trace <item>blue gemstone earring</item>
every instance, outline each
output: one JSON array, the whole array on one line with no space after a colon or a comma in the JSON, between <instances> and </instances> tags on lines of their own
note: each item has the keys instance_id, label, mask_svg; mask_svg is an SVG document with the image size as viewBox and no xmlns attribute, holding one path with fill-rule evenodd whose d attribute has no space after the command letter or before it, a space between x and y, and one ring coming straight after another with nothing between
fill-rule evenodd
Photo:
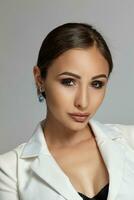
<instances>
[{"instance_id":1,"label":"blue gemstone earring","mask_svg":"<svg viewBox=\"0 0 134 200\"><path fill-rule=\"evenodd\" d=\"M42 92L42 87L40 85L39 92L38 96L39 102L43 102L44 100L44 96L42 94L43 90Z\"/></svg>"}]
</instances>

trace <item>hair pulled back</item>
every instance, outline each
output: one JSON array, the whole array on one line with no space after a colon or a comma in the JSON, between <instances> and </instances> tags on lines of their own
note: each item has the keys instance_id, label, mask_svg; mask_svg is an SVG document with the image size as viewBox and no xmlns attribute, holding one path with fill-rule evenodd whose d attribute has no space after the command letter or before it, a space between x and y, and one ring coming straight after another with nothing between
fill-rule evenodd
<instances>
[{"instance_id":1,"label":"hair pulled back","mask_svg":"<svg viewBox=\"0 0 134 200\"><path fill-rule=\"evenodd\" d=\"M37 63L37 65L40 69L42 78L45 79L47 75L47 72L53 61L59 56L66 51L70 49L77 48L82 48L84 49L96 46L100 52L104 57L107 61L109 65L109 76L112 71L113 67L113 63L111 54L107 44L102 35L92 26L86 23L66 23L57 27L50 32L48 34L43 41L40 49L39 52ZM46 95L42 93L44 97Z\"/></svg>"}]
</instances>

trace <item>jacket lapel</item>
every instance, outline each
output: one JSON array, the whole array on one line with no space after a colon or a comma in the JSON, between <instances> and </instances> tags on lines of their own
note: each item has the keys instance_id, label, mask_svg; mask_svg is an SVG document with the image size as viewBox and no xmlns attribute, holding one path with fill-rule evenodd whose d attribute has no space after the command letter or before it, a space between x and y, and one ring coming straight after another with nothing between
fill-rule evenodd
<instances>
[{"instance_id":1,"label":"jacket lapel","mask_svg":"<svg viewBox=\"0 0 134 200\"><path fill-rule=\"evenodd\" d=\"M34 161L33 161L31 165L31 169L44 181L46 182L55 190L66 199L69 200L75 199L76 200L82 200L82 199L72 185L69 179L60 167L49 151L46 142L42 129L41 124L43 121L42 122L38 124L32 137L28 143L26 145L22 153L21 158L25 158L36 157ZM123 148L119 142L121 139L121 135L115 130L95 120L91 119L90 118L89 123L89 124L93 131L94 132L96 141L101 154L109 173L109 189L108 200L114 200L118 192L121 181L121 179L123 175L124 157L125 153Z\"/></svg>"},{"instance_id":2,"label":"jacket lapel","mask_svg":"<svg viewBox=\"0 0 134 200\"><path fill-rule=\"evenodd\" d=\"M26 145L22 152L21 157L23 159L29 159L27 158L35 157L35 159L32 163L30 167L40 178L48 184L49 184L51 188L56 191L62 196L66 199L69 200L75 199L76 200L82 200L82 199L71 184L70 180L62 170L58 164L49 151L47 145L42 129L41 124L43 121L42 122L38 124L34 131L33 135L29 141Z\"/></svg>"},{"instance_id":3,"label":"jacket lapel","mask_svg":"<svg viewBox=\"0 0 134 200\"><path fill-rule=\"evenodd\" d=\"M82 200L80 196L77 193L74 188L71 184L68 177L67 177L59 166L56 162L52 156L48 156L41 154L33 163L31 166L31 168L38 176L46 182L55 190L62 196L68 200L72 200L73 199L78 200Z\"/></svg>"},{"instance_id":4,"label":"jacket lapel","mask_svg":"<svg viewBox=\"0 0 134 200\"><path fill-rule=\"evenodd\" d=\"M125 150L123 145L121 145L122 136L118 130L114 126L112 127L111 127L105 124L106 125L99 123L101 122L95 121L93 120L91 124L93 131L95 134L96 140L103 159L107 168L109 175L109 189L108 196L107 200L115 200L119 190L119 188L121 184L121 180L123 176L123 172L125 161Z\"/></svg>"},{"instance_id":5,"label":"jacket lapel","mask_svg":"<svg viewBox=\"0 0 134 200\"><path fill-rule=\"evenodd\" d=\"M110 141L105 141L104 143L99 146L99 148L105 163L109 173L109 189L108 200L112 200L116 199L116 196L119 190L119 188L121 184L121 180L123 176L124 158L123 148L122 150L120 145L119 147L119 144L115 144L114 142Z\"/></svg>"}]
</instances>

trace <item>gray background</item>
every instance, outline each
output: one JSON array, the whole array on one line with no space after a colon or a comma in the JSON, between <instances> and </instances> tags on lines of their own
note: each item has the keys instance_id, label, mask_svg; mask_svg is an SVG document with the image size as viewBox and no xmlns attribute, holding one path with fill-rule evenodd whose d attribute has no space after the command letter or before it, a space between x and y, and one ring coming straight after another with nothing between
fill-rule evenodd
<instances>
[{"instance_id":1,"label":"gray background","mask_svg":"<svg viewBox=\"0 0 134 200\"><path fill-rule=\"evenodd\" d=\"M5 152L28 140L38 122L46 116L46 105L38 102L34 80L32 71L37 59L38 52L42 41L48 32L60 24L68 22L85 22L94 25L104 36L112 52L114 64L114 70L111 77L104 102L94 117L102 122L109 123L134 124L134 107L133 103L134 99L134 94L133 90L134 82L134 58L133 54L134 50L134 0L99 0L47 0L1 0L0 3L0 153Z\"/></svg>"}]
</instances>

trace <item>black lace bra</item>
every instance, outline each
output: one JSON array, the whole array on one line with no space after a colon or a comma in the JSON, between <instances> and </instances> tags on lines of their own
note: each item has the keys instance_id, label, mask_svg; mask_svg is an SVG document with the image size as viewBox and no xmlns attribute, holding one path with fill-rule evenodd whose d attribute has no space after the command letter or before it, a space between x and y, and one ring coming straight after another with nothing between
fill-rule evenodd
<instances>
[{"instance_id":1,"label":"black lace bra","mask_svg":"<svg viewBox=\"0 0 134 200\"><path fill-rule=\"evenodd\" d=\"M90 198L79 192L78 193L83 199L84 200L106 200L108 195L109 184L108 184L102 188L99 192L98 194L91 198Z\"/></svg>"}]
</instances>

